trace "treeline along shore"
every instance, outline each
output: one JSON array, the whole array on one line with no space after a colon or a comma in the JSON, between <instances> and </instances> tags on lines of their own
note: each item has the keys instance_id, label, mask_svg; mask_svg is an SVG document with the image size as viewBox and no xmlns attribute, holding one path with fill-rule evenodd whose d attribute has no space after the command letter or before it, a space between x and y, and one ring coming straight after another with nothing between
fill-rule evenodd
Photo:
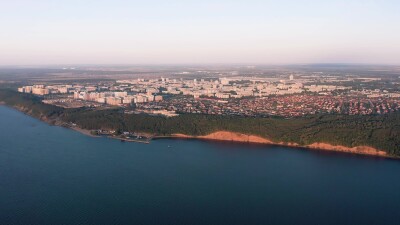
<instances>
[{"instance_id":1,"label":"treeline along shore","mask_svg":"<svg viewBox=\"0 0 400 225\"><path fill-rule=\"evenodd\" d=\"M179 116L170 118L159 116L153 116L145 114L124 114L123 110L117 109L98 110L91 108L66 109L59 107L42 103L41 98L33 95L19 93L12 90L0 89L0 103L13 107L27 114L53 124L72 123L84 130L111 130L119 132L123 131L148 134L155 137L184 138L192 138L212 140L220 140L283 145L344 152L390 157L400 157L400 113L393 113L385 115L336 115L330 114L312 115L287 119L278 117L262 118L192 114L183 114Z\"/></svg>"}]
</instances>

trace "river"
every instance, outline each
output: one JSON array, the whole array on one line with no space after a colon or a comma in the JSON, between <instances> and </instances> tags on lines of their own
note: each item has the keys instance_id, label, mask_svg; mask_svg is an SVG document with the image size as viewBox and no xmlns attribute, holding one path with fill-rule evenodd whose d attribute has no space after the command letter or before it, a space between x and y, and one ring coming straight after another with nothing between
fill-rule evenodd
<instances>
[{"instance_id":1,"label":"river","mask_svg":"<svg viewBox=\"0 0 400 225\"><path fill-rule=\"evenodd\" d=\"M400 160L387 159L341 153L328 152L278 146L256 145L186 140L158 139L148 144L122 142L108 138L93 138L63 127L51 126L7 107L0 106L0 224L190 224L361 224L400 224Z\"/></svg>"}]
</instances>

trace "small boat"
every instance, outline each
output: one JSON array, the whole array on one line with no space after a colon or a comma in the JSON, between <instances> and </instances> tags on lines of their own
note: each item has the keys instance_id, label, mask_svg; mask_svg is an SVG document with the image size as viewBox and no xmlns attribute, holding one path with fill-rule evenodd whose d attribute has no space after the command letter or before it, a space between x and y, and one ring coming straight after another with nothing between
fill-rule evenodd
<instances>
[{"instance_id":1,"label":"small boat","mask_svg":"<svg viewBox=\"0 0 400 225\"><path fill-rule=\"evenodd\" d=\"M168 145L168 148L171 148L173 146Z\"/></svg>"}]
</instances>

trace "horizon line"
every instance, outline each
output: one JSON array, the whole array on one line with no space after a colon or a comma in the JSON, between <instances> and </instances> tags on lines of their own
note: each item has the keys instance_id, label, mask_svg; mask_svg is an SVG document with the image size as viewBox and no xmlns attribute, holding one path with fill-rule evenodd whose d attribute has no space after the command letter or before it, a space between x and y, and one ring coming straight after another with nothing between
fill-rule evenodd
<instances>
[{"instance_id":1,"label":"horizon line","mask_svg":"<svg viewBox=\"0 0 400 225\"><path fill-rule=\"evenodd\" d=\"M400 64L387 63L347 63L343 62L337 63L333 62L331 63L280 63L282 64L274 63L213 63L136 63L138 64L132 63L133 64L127 63L75 63L77 64L72 63L58 64L60 63L48 64L12 64L0 65L0 68L32 68L61 67L82 67L95 66L102 67L100 66L111 67L118 67L141 66L245 66L249 67L254 66L400 66Z\"/></svg>"}]
</instances>

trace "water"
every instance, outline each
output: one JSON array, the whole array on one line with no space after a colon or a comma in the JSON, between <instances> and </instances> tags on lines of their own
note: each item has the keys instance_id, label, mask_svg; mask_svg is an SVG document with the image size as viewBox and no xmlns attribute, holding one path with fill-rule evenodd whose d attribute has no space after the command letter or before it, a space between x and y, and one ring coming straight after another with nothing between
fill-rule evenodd
<instances>
[{"instance_id":1,"label":"water","mask_svg":"<svg viewBox=\"0 0 400 225\"><path fill-rule=\"evenodd\" d=\"M124 143L113 139L89 137L68 129L48 125L9 108L0 107L0 224L308 224L400 224L400 161L337 153L330 153L282 147L204 142L193 140L157 140L148 145L137 143Z\"/></svg>"}]
</instances>

